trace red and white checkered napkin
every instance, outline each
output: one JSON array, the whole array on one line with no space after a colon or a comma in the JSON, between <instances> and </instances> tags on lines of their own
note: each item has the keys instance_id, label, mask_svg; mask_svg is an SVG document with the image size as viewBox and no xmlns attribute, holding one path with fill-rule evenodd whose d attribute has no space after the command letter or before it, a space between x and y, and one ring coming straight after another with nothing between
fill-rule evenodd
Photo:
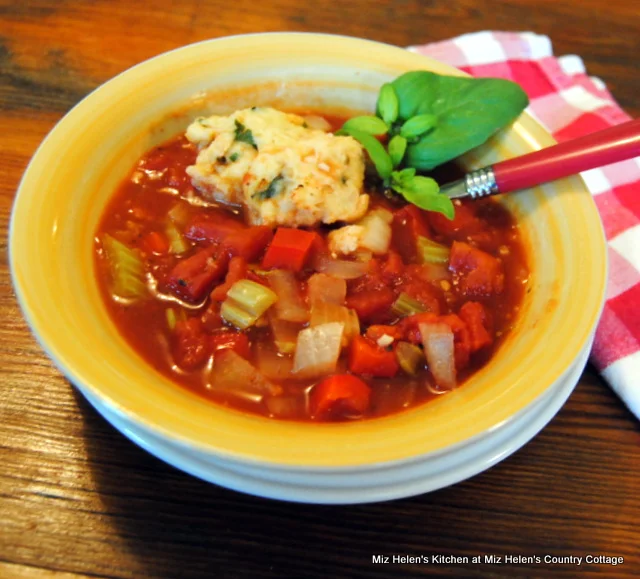
<instances>
[{"instance_id":1,"label":"red and white checkered napkin","mask_svg":"<svg viewBox=\"0 0 640 579\"><path fill-rule=\"evenodd\" d=\"M528 94L531 102L528 111L548 129L559 142L578 137L630 119L618 106L600 79L587 76L583 63L577 55L553 57L550 38L530 33L479 32L469 34L447 41L408 48L413 51L450 64L475 76L507 78L519 83ZM640 419L640 157L582 173L583 177L594 198L602 219L608 243L609 273L607 298L603 314L596 333L591 360L614 390L636 416Z\"/></svg>"}]
</instances>

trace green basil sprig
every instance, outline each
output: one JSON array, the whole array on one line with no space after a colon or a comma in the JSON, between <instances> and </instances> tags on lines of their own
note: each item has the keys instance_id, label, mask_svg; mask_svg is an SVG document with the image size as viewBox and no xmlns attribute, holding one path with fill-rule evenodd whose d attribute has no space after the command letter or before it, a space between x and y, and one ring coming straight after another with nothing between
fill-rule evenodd
<instances>
[{"instance_id":1,"label":"green basil sprig","mask_svg":"<svg viewBox=\"0 0 640 579\"><path fill-rule=\"evenodd\" d=\"M427 171L455 158L483 143L495 132L515 120L528 104L528 98L518 84L502 79L484 79L444 76L424 71L413 71L405 74L381 87L376 106L376 116L355 117L346 122L337 134L349 134L363 145L385 185L402 195L407 201L427 210L439 212L452 219L455 212L451 200L440 193L438 184L431 178L416 174L416 170ZM389 136L387 149L375 136Z\"/></svg>"},{"instance_id":2,"label":"green basil sprig","mask_svg":"<svg viewBox=\"0 0 640 579\"><path fill-rule=\"evenodd\" d=\"M433 128L408 146L406 164L419 170L428 170L453 159L483 143L497 131L515 120L528 104L527 95L518 84L504 79L444 76L424 71L413 71L398 77L392 84L397 94L399 103L399 121L406 122L423 115L432 115L434 119Z\"/></svg>"}]
</instances>

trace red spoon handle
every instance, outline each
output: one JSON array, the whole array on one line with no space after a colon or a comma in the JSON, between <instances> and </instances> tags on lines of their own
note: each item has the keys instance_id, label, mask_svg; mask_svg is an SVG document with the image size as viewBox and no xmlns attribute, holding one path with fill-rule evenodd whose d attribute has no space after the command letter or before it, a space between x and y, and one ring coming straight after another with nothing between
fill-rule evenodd
<instances>
[{"instance_id":1,"label":"red spoon handle","mask_svg":"<svg viewBox=\"0 0 640 579\"><path fill-rule=\"evenodd\" d=\"M542 183L551 181L597 167L640 156L640 119L636 119L605 130L502 162L493 165L494 175L500 194L530 187Z\"/></svg>"}]
</instances>

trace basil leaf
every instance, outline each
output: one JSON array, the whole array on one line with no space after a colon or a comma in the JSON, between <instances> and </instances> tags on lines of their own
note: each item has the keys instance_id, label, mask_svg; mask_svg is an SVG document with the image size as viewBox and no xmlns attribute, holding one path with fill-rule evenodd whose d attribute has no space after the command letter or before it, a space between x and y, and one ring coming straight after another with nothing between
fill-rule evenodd
<instances>
[{"instance_id":1,"label":"basil leaf","mask_svg":"<svg viewBox=\"0 0 640 579\"><path fill-rule=\"evenodd\" d=\"M341 134L348 133L352 129L373 135L385 135L388 131L388 126L383 120L375 116L360 116L352 118L346 121L340 130L335 134Z\"/></svg>"},{"instance_id":2,"label":"basil leaf","mask_svg":"<svg viewBox=\"0 0 640 579\"><path fill-rule=\"evenodd\" d=\"M389 140L388 148L388 152L391 158L392 163L395 168L401 163L406 151L407 145L407 139L400 135L396 135Z\"/></svg>"},{"instance_id":3,"label":"basil leaf","mask_svg":"<svg viewBox=\"0 0 640 579\"><path fill-rule=\"evenodd\" d=\"M235 141L242 142L246 143L252 146L257 150L258 148L253 136L251 130L246 128L243 124L236 119L235 122Z\"/></svg>"},{"instance_id":4,"label":"basil leaf","mask_svg":"<svg viewBox=\"0 0 640 579\"><path fill-rule=\"evenodd\" d=\"M413 117L406 121L402 126L399 134L409 140L419 137L434 128L437 122L437 117L432 114L421 114Z\"/></svg>"},{"instance_id":5,"label":"basil leaf","mask_svg":"<svg viewBox=\"0 0 640 579\"><path fill-rule=\"evenodd\" d=\"M409 202L420 208L427 210L441 213L449 219L454 219L454 207L452 201L445 195L439 193L439 186L433 179L422 176L415 176L411 177L407 174L401 175L402 172L393 172L391 187L398 192Z\"/></svg>"},{"instance_id":6,"label":"basil leaf","mask_svg":"<svg viewBox=\"0 0 640 579\"><path fill-rule=\"evenodd\" d=\"M515 83L502 79L443 76L425 71L412 71L401 76L392 83L399 99L399 118L406 121L417 115L430 114L436 116L436 126L427 134L422 136L417 143L409 145L404 163L422 170L429 170L466 152L483 143L498 130L515 120L528 104L527 94Z\"/></svg>"},{"instance_id":7,"label":"basil leaf","mask_svg":"<svg viewBox=\"0 0 640 579\"><path fill-rule=\"evenodd\" d=\"M273 179L266 188L256 192L251 197L259 200L263 200L270 199L277 195L281 192L282 188L282 181L285 177L283 175L279 175Z\"/></svg>"},{"instance_id":8,"label":"basil leaf","mask_svg":"<svg viewBox=\"0 0 640 579\"><path fill-rule=\"evenodd\" d=\"M390 126L397 120L399 111L399 103L397 95L393 85L389 83L385 83L380 90L376 108L377 114L386 124Z\"/></svg>"},{"instance_id":9,"label":"basil leaf","mask_svg":"<svg viewBox=\"0 0 640 579\"><path fill-rule=\"evenodd\" d=\"M348 128L345 123L341 130L345 132L357 140L366 150L375 166L378 173L382 179L386 179L391 176L393 169L391 158L381 143L373 136L367 133L352 128Z\"/></svg>"},{"instance_id":10,"label":"basil leaf","mask_svg":"<svg viewBox=\"0 0 640 579\"><path fill-rule=\"evenodd\" d=\"M394 171L391 175L392 185L397 184L401 186L409 183L414 177L416 173L416 168L406 168L399 171Z\"/></svg>"}]
</instances>

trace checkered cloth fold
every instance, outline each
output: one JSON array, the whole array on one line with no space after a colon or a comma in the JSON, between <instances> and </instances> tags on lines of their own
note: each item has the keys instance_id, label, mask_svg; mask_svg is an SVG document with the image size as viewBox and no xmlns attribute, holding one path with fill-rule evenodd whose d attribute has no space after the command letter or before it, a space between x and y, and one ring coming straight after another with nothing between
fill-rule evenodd
<instances>
[{"instance_id":1,"label":"checkered cloth fold","mask_svg":"<svg viewBox=\"0 0 640 579\"><path fill-rule=\"evenodd\" d=\"M601 80L587 75L582 60L576 55L554 57L550 38L532 33L477 32L439 43L409 47L413 51L452 65L474 76L507 78L519 83L530 97L529 112L550 131L558 142L566 141L631 119L619 107ZM582 176L593 196L603 222L608 244L609 274L606 304L596 334L590 359L612 388L636 416L640 419L640 157L585 172Z\"/></svg>"}]
</instances>

